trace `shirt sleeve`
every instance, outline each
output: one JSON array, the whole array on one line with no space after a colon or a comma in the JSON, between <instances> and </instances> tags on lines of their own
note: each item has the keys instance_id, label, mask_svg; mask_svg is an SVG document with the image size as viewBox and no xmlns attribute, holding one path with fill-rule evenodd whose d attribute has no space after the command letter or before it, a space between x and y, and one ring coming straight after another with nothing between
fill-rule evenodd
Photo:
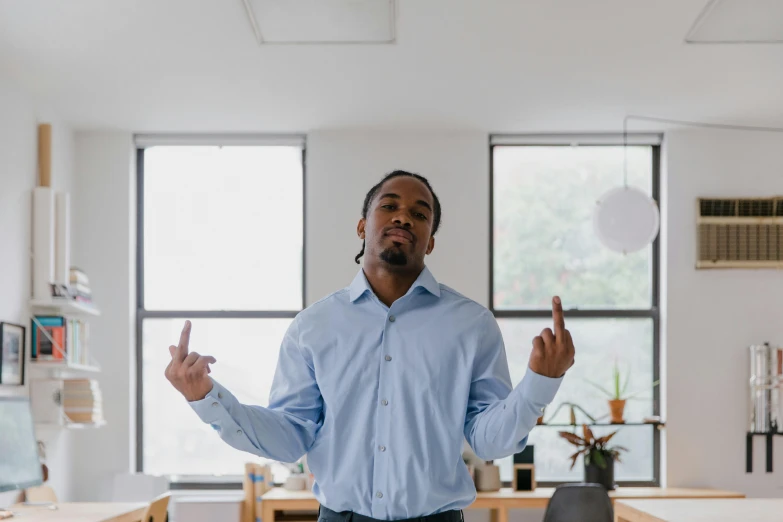
<instances>
[{"instance_id":1,"label":"shirt sleeve","mask_svg":"<svg viewBox=\"0 0 783 522\"><path fill-rule=\"evenodd\" d=\"M516 388L512 389L505 349L501 333L494 317L487 313L485 319L484 332L479 341L478 351L474 362L464 432L466 438L476 455L483 460L492 460L506 457L523 450L527 442L527 437L541 415L543 408L553 401L563 378L550 378L537 374L528 368L526 374Z\"/></svg>"},{"instance_id":2,"label":"shirt sleeve","mask_svg":"<svg viewBox=\"0 0 783 522\"><path fill-rule=\"evenodd\" d=\"M312 360L304 355L299 346L297 318L287 330L281 346L268 407L242 404L224 387L214 380L212 389L203 400L188 402L202 421L211 425L225 442L237 449L282 462L294 462L303 456L313 444L315 436L323 421L323 401L316 381Z\"/></svg>"}]
</instances>

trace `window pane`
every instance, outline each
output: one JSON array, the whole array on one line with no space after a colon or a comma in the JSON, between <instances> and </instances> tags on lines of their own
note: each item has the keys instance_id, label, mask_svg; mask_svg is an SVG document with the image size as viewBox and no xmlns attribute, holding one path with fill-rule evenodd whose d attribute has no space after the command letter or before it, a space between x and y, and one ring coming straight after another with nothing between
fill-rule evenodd
<instances>
[{"instance_id":1,"label":"window pane","mask_svg":"<svg viewBox=\"0 0 783 522\"><path fill-rule=\"evenodd\" d=\"M627 401L625 415L627 422L641 422L644 416L653 415L653 320L648 318L636 319L582 319L566 318L567 327L572 335L576 349L575 364L569 371L553 403L548 407L545 418L548 422L559 405L564 402L576 403L594 417L608 423L609 410L606 395L590 384L591 382L610 390L613 365L617 361L624 379L629 374L628 393L638 393L637 399ZM551 319L511 319L501 318L497 320L502 332L513 384L519 383L526 371L534 337L540 334L543 328L552 327ZM557 414L556 421L569 423L569 414L565 406ZM577 423L585 418L577 415Z\"/></svg>"},{"instance_id":2,"label":"window pane","mask_svg":"<svg viewBox=\"0 0 783 522\"><path fill-rule=\"evenodd\" d=\"M653 438L653 430L658 429L651 425L643 426L609 426L592 428L596 436L603 436L620 429L610 443L628 448L629 452L622 452L621 457L622 461L615 464L615 481L654 481L653 466L654 459ZM578 459L573 469L569 469L571 464L569 457L577 450L558 435L559 430L574 432L573 428L537 427L530 434L529 443L535 446L536 481L549 482L582 481L584 477L584 467L582 458ZM512 481L513 458L505 458L497 462L501 472L501 480ZM577 427L576 433L581 435L581 427Z\"/></svg>"},{"instance_id":3,"label":"window pane","mask_svg":"<svg viewBox=\"0 0 783 522\"><path fill-rule=\"evenodd\" d=\"M609 422L608 397L587 381L611 390L612 369L616 359L624 377L630 375L627 393L637 393L638 397L626 402L625 417L627 422L641 422L645 416L653 415L653 319L571 319L566 320L576 346L576 363L569 371L554 401L546 410L544 416L546 422L568 424L570 420L569 406L558 409L563 403L575 403L600 422ZM544 328L552 326L550 319L513 319L499 318L498 322L503 335L512 381L515 386L522 379L527 368L533 339ZM627 426L617 436L617 443L630 449L623 457L625 463L617 480L652 480L652 426L633 427ZM566 475L571 479L581 477L581 467L576 471L577 475L568 474L567 457L573 453L568 446L557 439L557 427L534 428L531 441L539 440L541 447L536 452L536 479L543 481L558 481ZM590 420L577 410L577 424Z\"/></svg>"},{"instance_id":4,"label":"window pane","mask_svg":"<svg viewBox=\"0 0 783 522\"><path fill-rule=\"evenodd\" d=\"M493 148L494 211L493 251L494 269L493 305L497 310L520 309L548 309L552 295L562 295L566 308L597 309L645 309L651 307L651 247L628 255L613 252L602 246L593 230L592 214L599 196L623 183L623 146L497 146ZM628 146L628 184L652 194L652 146Z\"/></svg>"},{"instance_id":5,"label":"window pane","mask_svg":"<svg viewBox=\"0 0 783 522\"><path fill-rule=\"evenodd\" d=\"M185 400L164 377L164 371L171 359L167 346L177 344L184 319L144 319L143 324L143 439L144 472L152 474L205 475L216 474L243 475L245 461L264 461L250 454L236 450L225 443L211 427L201 421ZM292 319L193 319L190 350L203 354L213 355L218 361L212 368L212 376L234 394L243 403L267 406L281 342ZM281 466L275 469L276 474L285 472Z\"/></svg>"},{"instance_id":6,"label":"window pane","mask_svg":"<svg viewBox=\"0 0 783 522\"><path fill-rule=\"evenodd\" d=\"M191 146L161 146L146 149L144 155L144 303L146 310L300 310L302 306L303 203L303 179L301 149L297 147L249 146L221 147Z\"/></svg>"}]
</instances>

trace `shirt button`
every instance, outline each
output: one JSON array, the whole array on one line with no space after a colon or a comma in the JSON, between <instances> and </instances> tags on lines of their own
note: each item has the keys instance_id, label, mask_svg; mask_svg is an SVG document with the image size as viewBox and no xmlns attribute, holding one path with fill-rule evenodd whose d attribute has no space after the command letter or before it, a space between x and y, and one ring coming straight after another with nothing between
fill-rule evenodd
<instances>
[{"instance_id":1,"label":"shirt button","mask_svg":"<svg viewBox=\"0 0 783 522\"><path fill-rule=\"evenodd\" d=\"M378 447L381 452L385 452L386 451L386 447L382 445Z\"/></svg>"},{"instance_id":2,"label":"shirt button","mask_svg":"<svg viewBox=\"0 0 783 522\"><path fill-rule=\"evenodd\" d=\"M390 355L386 355L385 358L386 361L391 361L392 359L392 357Z\"/></svg>"},{"instance_id":3,"label":"shirt button","mask_svg":"<svg viewBox=\"0 0 783 522\"><path fill-rule=\"evenodd\" d=\"M212 405L212 407L216 407L220 404L217 402L213 402Z\"/></svg>"},{"instance_id":4,"label":"shirt button","mask_svg":"<svg viewBox=\"0 0 783 522\"><path fill-rule=\"evenodd\" d=\"M237 436L238 435L241 435L242 434L242 430L240 429L236 431Z\"/></svg>"},{"instance_id":5,"label":"shirt button","mask_svg":"<svg viewBox=\"0 0 783 522\"><path fill-rule=\"evenodd\" d=\"M389 317L389 321L392 322L394 322L396 319L394 315L390 315Z\"/></svg>"},{"instance_id":6,"label":"shirt button","mask_svg":"<svg viewBox=\"0 0 783 522\"><path fill-rule=\"evenodd\" d=\"M378 498L382 498L383 497L383 493L379 491L376 494L376 495Z\"/></svg>"},{"instance_id":7,"label":"shirt button","mask_svg":"<svg viewBox=\"0 0 783 522\"><path fill-rule=\"evenodd\" d=\"M382 405L386 406L388 405L388 401L385 399L384 399L381 401Z\"/></svg>"}]
</instances>

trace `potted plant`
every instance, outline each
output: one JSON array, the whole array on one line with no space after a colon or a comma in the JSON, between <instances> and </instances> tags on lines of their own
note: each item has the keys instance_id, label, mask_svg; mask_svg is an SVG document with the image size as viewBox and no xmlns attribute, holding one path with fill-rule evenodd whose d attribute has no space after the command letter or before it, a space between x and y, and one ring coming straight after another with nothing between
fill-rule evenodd
<instances>
[{"instance_id":1,"label":"potted plant","mask_svg":"<svg viewBox=\"0 0 783 522\"><path fill-rule=\"evenodd\" d=\"M624 424L624 410L626 401L636 397L640 392L638 392L628 395L627 391L629 383L630 371L625 376L624 383L617 362L615 362L612 373L612 387L611 391L591 381L587 381L592 385L608 396L608 400L610 412L610 422L613 424ZM654 381L653 386L657 385L659 381Z\"/></svg>"},{"instance_id":2,"label":"potted plant","mask_svg":"<svg viewBox=\"0 0 783 522\"><path fill-rule=\"evenodd\" d=\"M609 442L617 431L596 439L588 426L583 424L583 438L574 433L563 431L559 432L560 436L578 448L578 451L569 457L572 462L570 469L572 469L580 455L584 455L584 482L601 484L608 490L615 490L614 477L614 462L620 462L620 451L629 451L621 446L608 446Z\"/></svg>"}]
</instances>

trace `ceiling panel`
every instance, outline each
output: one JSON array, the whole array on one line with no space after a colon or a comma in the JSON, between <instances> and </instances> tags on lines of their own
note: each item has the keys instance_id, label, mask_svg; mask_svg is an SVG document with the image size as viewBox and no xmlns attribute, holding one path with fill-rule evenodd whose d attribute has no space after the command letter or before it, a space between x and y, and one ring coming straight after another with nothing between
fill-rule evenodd
<instances>
[{"instance_id":1,"label":"ceiling panel","mask_svg":"<svg viewBox=\"0 0 783 522\"><path fill-rule=\"evenodd\" d=\"M393 43L395 36L395 0L245 0L254 30L257 34L260 43Z\"/></svg>"}]
</instances>

